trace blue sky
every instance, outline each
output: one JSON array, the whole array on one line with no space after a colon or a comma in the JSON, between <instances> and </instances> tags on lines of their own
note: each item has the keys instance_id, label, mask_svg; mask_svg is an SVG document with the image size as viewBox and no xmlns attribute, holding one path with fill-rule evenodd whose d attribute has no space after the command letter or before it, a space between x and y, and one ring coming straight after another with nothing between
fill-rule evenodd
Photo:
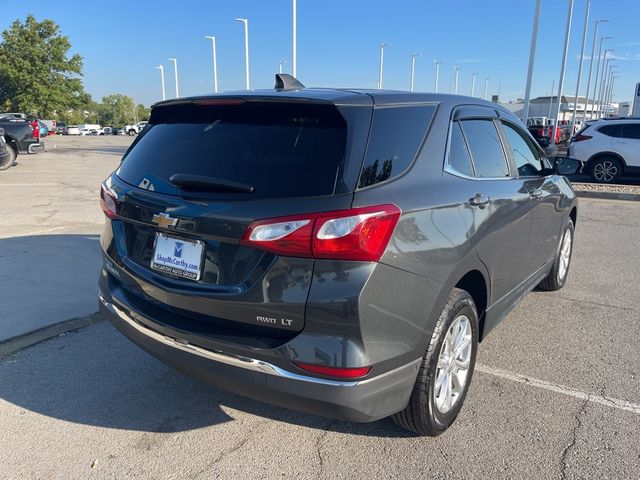
<instances>
[{"instance_id":1,"label":"blue sky","mask_svg":"<svg viewBox=\"0 0 640 480\"><path fill-rule=\"evenodd\" d=\"M181 97L212 92L211 44L203 35L217 36L219 85L223 91L244 88L244 41L242 25L234 21L235 17L248 17L252 88L271 88L280 58L286 61L285 70L291 67L291 0L187 0L177 1L155 0L78 2L69 0L3 0L0 29L4 30L12 21L33 12L39 20L50 17L61 26L62 32L70 38L74 52L84 56L85 87L97 100L111 92L132 95L137 102L149 104L161 99L160 77L155 65L164 64L168 98L174 96L173 67L167 59L175 56L178 60ZM479 72L475 93L482 92L485 76L490 76L489 95L500 92L502 101L522 97L524 91L535 0L326 0L322 1L298 0L298 78L308 86L375 87L377 83L380 41L392 44L385 51L385 88L408 89L411 52L423 53L416 62L415 87L416 91L433 91L435 73L432 59L441 59L440 92L448 92L453 82L453 65L461 66L459 93L469 94L472 72ZM590 54L594 18L609 18L612 22L601 25L600 32L614 37L607 46L615 49L621 77L617 80L614 100L631 100L635 83L640 80L640 0L592 0L586 54ZM542 0L542 12L532 90L532 96L549 95L553 79L558 80L569 0ZM586 0L576 0L564 93L573 95L575 88ZM588 61L583 72L582 94L586 85Z\"/></svg>"}]
</instances>

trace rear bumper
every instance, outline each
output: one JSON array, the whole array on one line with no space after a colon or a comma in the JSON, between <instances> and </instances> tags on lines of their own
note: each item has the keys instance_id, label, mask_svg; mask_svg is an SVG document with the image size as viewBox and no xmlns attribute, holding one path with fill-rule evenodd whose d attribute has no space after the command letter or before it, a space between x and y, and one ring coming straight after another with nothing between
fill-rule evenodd
<instances>
[{"instance_id":1,"label":"rear bumper","mask_svg":"<svg viewBox=\"0 0 640 480\"><path fill-rule=\"evenodd\" d=\"M45 150L45 146L44 142L41 142L37 143L32 143L28 145L27 149L28 153L35 153L44 152Z\"/></svg>"},{"instance_id":2,"label":"rear bumper","mask_svg":"<svg viewBox=\"0 0 640 480\"><path fill-rule=\"evenodd\" d=\"M377 376L357 381L337 381L297 374L265 361L239 355L205 349L180 339L179 332L173 337L158 332L138 322L122 308L100 295L100 310L118 330L139 346L162 361L186 374L208 383L247 397L291 409L335 419L357 422L371 422L388 416L404 408L408 401L419 369L421 358L400 367Z\"/></svg>"}]
</instances>

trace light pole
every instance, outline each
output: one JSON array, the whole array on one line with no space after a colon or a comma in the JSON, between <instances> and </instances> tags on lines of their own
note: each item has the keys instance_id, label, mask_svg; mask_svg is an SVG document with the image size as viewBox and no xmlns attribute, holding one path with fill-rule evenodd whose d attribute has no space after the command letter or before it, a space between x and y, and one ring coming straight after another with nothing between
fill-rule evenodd
<instances>
[{"instance_id":1,"label":"light pole","mask_svg":"<svg viewBox=\"0 0 640 480\"><path fill-rule=\"evenodd\" d=\"M175 88L176 96L176 98L179 98L179 85L178 76L177 63L177 59L173 58L168 59L174 63Z\"/></svg>"},{"instance_id":2,"label":"light pole","mask_svg":"<svg viewBox=\"0 0 640 480\"><path fill-rule=\"evenodd\" d=\"M162 99L163 101L166 100L165 90L164 71L163 65L158 65L156 68L160 70L161 76L162 95Z\"/></svg>"},{"instance_id":3,"label":"light pole","mask_svg":"<svg viewBox=\"0 0 640 480\"><path fill-rule=\"evenodd\" d=\"M549 102L549 107L547 119L551 118L552 112L553 97L553 93L555 85L555 80L556 79L552 80L552 85L550 93Z\"/></svg>"},{"instance_id":4,"label":"light pole","mask_svg":"<svg viewBox=\"0 0 640 480\"><path fill-rule=\"evenodd\" d=\"M487 100L488 87L488 83L491 78L492 77L487 76L485 77L484 90L483 99L486 100Z\"/></svg>"},{"instance_id":5,"label":"light pole","mask_svg":"<svg viewBox=\"0 0 640 480\"><path fill-rule=\"evenodd\" d=\"M480 74L476 73L473 73L472 76L471 91L470 96L473 97L474 95L475 87L475 83L476 77Z\"/></svg>"},{"instance_id":6,"label":"light pole","mask_svg":"<svg viewBox=\"0 0 640 480\"><path fill-rule=\"evenodd\" d=\"M433 59L433 61L435 65L435 93L438 93L439 75L440 65L445 62L438 60Z\"/></svg>"},{"instance_id":7,"label":"light pole","mask_svg":"<svg viewBox=\"0 0 640 480\"><path fill-rule=\"evenodd\" d=\"M586 0L586 5L585 18L584 23L580 57L574 101L573 116L571 126L570 134L572 137L575 132L575 128L577 111L578 97L581 79L585 47L586 43L587 32L589 15L590 11L590 0ZM586 109L586 103L587 103L585 98L585 111Z\"/></svg>"},{"instance_id":8,"label":"light pole","mask_svg":"<svg viewBox=\"0 0 640 480\"><path fill-rule=\"evenodd\" d=\"M611 80L611 84L609 90L608 105L608 109L609 113L611 113L613 100L613 92L615 85L615 80L620 76L618 75L613 75Z\"/></svg>"},{"instance_id":9,"label":"light pole","mask_svg":"<svg viewBox=\"0 0 640 480\"><path fill-rule=\"evenodd\" d=\"M415 67L416 57L423 55L420 53L412 53L411 58L410 79L410 91L413 92L414 90L414 77Z\"/></svg>"},{"instance_id":10,"label":"light pole","mask_svg":"<svg viewBox=\"0 0 640 480\"><path fill-rule=\"evenodd\" d=\"M282 74L283 72L283 66L286 62L287 61L281 60L279 62L279 73Z\"/></svg>"},{"instance_id":11,"label":"light pole","mask_svg":"<svg viewBox=\"0 0 640 480\"><path fill-rule=\"evenodd\" d=\"M295 78L297 74L297 0L292 0L292 74Z\"/></svg>"},{"instance_id":12,"label":"light pole","mask_svg":"<svg viewBox=\"0 0 640 480\"><path fill-rule=\"evenodd\" d=\"M458 92L458 88L459 72L461 69L461 67L459 66L454 66L455 75L454 90L454 94L457 94Z\"/></svg>"},{"instance_id":13,"label":"light pole","mask_svg":"<svg viewBox=\"0 0 640 480\"><path fill-rule=\"evenodd\" d=\"M213 76L214 92L217 93L218 91L218 81L217 68L216 45L216 36L206 36L203 38L212 40L212 52L213 72Z\"/></svg>"},{"instance_id":14,"label":"light pole","mask_svg":"<svg viewBox=\"0 0 640 480\"><path fill-rule=\"evenodd\" d=\"M534 17L534 21L531 40L529 61L525 91L522 119L523 123L526 125L528 117L530 98L530 94L536 47L539 18L540 14L541 0L536 0L536 3Z\"/></svg>"},{"instance_id":15,"label":"light pole","mask_svg":"<svg viewBox=\"0 0 640 480\"><path fill-rule=\"evenodd\" d=\"M248 28L248 19L244 18L235 18L235 20L241 22L244 26L245 48L245 84L246 90L250 90L250 84L249 61L249 51Z\"/></svg>"},{"instance_id":16,"label":"light pole","mask_svg":"<svg viewBox=\"0 0 640 480\"><path fill-rule=\"evenodd\" d=\"M611 78L614 72L614 67L616 67L608 62L612 59L608 58L605 63L606 66L604 71L607 71L606 77L603 77L601 93L600 96L598 112L599 112L599 118L602 118L604 115L604 109L609 86L611 82Z\"/></svg>"},{"instance_id":17,"label":"light pole","mask_svg":"<svg viewBox=\"0 0 640 480\"><path fill-rule=\"evenodd\" d=\"M383 87L383 74L384 54L384 49L386 46L390 46L390 44L386 43L380 43L380 54L379 73L378 88L380 91Z\"/></svg>"},{"instance_id":18,"label":"light pole","mask_svg":"<svg viewBox=\"0 0 640 480\"><path fill-rule=\"evenodd\" d=\"M586 121L587 112L588 108L589 100L589 93L591 84L592 72L594 61L595 48L598 30L599 24L604 23L610 21L607 19L596 19L594 29L592 46L590 64L587 84L585 96L585 110L583 118L583 121ZM592 112L593 110L593 101L592 103Z\"/></svg>"},{"instance_id":19,"label":"light pole","mask_svg":"<svg viewBox=\"0 0 640 480\"><path fill-rule=\"evenodd\" d=\"M558 122L561 105L561 96L564 85L565 71L568 53L570 38L572 18L573 14L574 0L569 0L569 7L566 27L564 47L558 89L557 102L551 139L553 145L555 146L555 142L558 126Z\"/></svg>"},{"instance_id":20,"label":"light pole","mask_svg":"<svg viewBox=\"0 0 640 480\"><path fill-rule=\"evenodd\" d=\"M600 72L602 65L602 48L604 41L613 38L611 37L607 37L601 36L599 49L597 59L596 69L596 73L594 87L593 96L592 117L596 118L595 117L595 112L598 94L598 89L600 77Z\"/></svg>"},{"instance_id":21,"label":"light pole","mask_svg":"<svg viewBox=\"0 0 640 480\"><path fill-rule=\"evenodd\" d=\"M609 62L608 54L615 50L611 49L605 49L602 60L603 64L601 72L601 75L598 92L598 97L596 110L597 112L596 116L599 118L601 114L602 101L604 86L607 79Z\"/></svg>"}]
</instances>

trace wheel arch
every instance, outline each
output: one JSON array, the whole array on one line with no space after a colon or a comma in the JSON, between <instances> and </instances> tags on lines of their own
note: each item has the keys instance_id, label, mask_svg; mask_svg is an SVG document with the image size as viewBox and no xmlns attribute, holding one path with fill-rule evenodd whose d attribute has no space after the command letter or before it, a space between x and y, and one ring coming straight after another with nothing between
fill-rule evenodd
<instances>
[{"instance_id":1,"label":"wheel arch","mask_svg":"<svg viewBox=\"0 0 640 480\"><path fill-rule=\"evenodd\" d=\"M454 287L464 290L471 295L476 306L479 322L479 340L482 340L483 334L485 315L489 296L488 283L483 273L479 270L473 269L464 274L457 282Z\"/></svg>"},{"instance_id":2,"label":"wheel arch","mask_svg":"<svg viewBox=\"0 0 640 480\"><path fill-rule=\"evenodd\" d=\"M618 160L621 164L623 168L623 173L627 166L625 161L623 157L619 154L614 152L608 151L602 151L593 155L588 159L586 163L590 166L593 162L601 158L606 157L612 157Z\"/></svg>"}]
</instances>

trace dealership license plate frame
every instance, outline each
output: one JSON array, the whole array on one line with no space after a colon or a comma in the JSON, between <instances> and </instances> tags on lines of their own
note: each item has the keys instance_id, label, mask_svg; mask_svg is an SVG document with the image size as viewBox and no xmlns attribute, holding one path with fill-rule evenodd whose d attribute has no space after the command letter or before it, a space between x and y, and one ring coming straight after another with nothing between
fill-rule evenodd
<instances>
[{"instance_id":1,"label":"dealership license plate frame","mask_svg":"<svg viewBox=\"0 0 640 480\"><path fill-rule=\"evenodd\" d=\"M151 269L156 272L184 280L194 281L198 281L202 278L203 262L205 251L205 245L203 241L190 239L182 237L167 234L163 232L156 232L153 248L153 255L150 264ZM189 248L195 248L200 250L198 256L198 270L194 277L189 276L194 273L182 268L174 267L160 263L155 262L159 242L172 242L175 249L175 242L183 242L183 248L189 244Z\"/></svg>"}]
</instances>

